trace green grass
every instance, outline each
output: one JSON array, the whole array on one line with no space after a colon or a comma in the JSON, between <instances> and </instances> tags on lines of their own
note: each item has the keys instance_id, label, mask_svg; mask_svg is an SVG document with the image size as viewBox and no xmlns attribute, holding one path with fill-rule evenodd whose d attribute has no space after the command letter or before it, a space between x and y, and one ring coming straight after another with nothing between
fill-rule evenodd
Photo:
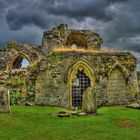
<instances>
[{"instance_id":1,"label":"green grass","mask_svg":"<svg viewBox=\"0 0 140 140\"><path fill-rule=\"evenodd\" d=\"M91 115L82 117L74 116L76 117L62 118L57 117L50 114L56 113L63 110L63 109L55 107L37 106L27 107L29 106L12 106L12 114L0 114L0 140L140 140L140 110L130 109L123 107L103 107L98 109L98 115L96 116ZM134 125L126 127L123 123L120 126L120 122L125 120L129 122L129 121Z\"/></svg>"}]
</instances>

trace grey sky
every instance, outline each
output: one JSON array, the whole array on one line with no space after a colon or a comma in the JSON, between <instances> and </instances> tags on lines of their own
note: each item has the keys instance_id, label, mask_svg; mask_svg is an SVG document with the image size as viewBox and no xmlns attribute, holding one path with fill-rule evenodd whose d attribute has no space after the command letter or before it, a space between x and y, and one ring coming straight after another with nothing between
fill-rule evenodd
<instances>
[{"instance_id":1,"label":"grey sky","mask_svg":"<svg viewBox=\"0 0 140 140\"><path fill-rule=\"evenodd\" d=\"M96 32L100 33L104 40L103 48L114 49L124 51L130 51L136 55L138 59L138 66L140 70L140 9L140 0L0 0L0 46L3 47L6 41L11 40L16 40L21 43L37 44L41 43L42 34L44 30L47 30L54 26L54 23L66 23L73 28L82 28L91 29Z\"/></svg>"}]
</instances>

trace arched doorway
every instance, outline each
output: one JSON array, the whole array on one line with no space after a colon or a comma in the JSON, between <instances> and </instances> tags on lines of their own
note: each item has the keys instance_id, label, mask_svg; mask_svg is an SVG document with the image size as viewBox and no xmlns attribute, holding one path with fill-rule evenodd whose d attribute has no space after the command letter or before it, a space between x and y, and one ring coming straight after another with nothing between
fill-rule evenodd
<instances>
[{"instance_id":1,"label":"arched doorway","mask_svg":"<svg viewBox=\"0 0 140 140\"><path fill-rule=\"evenodd\" d=\"M78 70L75 76L75 78L72 82L72 106L75 107L81 108L82 104L82 99L83 93L90 85L90 81L89 77L85 74L83 70L79 71L81 70Z\"/></svg>"},{"instance_id":2,"label":"arched doorway","mask_svg":"<svg viewBox=\"0 0 140 140\"><path fill-rule=\"evenodd\" d=\"M81 108L82 104L82 96L84 91L89 87L93 88L94 86L95 88L95 78L96 80L95 76L92 66L88 63L89 62L83 59L81 59L79 60L74 63L73 64L68 71L67 76L68 80L69 92L69 107L70 109L74 107L76 107Z\"/></svg>"},{"instance_id":3,"label":"arched doorway","mask_svg":"<svg viewBox=\"0 0 140 140\"><path fill-rule=\"evenodd\" d=\"M115 67L111 72L109 77L107 89L108 103L110 105L118 105L123 104L126 99L125 97L126 87L126 83L125 76L123 72L119 67Z\"/></svg>"}]
</instances>

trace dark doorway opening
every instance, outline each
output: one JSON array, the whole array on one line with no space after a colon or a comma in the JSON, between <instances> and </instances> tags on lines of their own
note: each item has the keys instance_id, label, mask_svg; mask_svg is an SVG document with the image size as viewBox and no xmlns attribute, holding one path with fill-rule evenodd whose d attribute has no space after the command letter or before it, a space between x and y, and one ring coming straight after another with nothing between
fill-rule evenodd
<instances>
[{"instance_id":1,"label":"dark doorway opening","mask_svg":"<svg viewBox=\"0 0 140 140\"><path fill-rule=\"evenodd\" d=\"M90 81L89 77L85 74L83 70L81 72L79 69L76 75L76 77L72 82L72 106L75 107L81 108L82 106L82 97L83 93L90 85Z\"/></svg>"}]
</instances>

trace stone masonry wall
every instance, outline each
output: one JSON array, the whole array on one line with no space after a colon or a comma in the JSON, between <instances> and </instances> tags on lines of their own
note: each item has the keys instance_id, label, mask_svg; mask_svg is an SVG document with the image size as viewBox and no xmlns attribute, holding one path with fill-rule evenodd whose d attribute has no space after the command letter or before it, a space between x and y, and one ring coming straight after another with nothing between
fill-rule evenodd
<instances>
[{"instance_id":1,"label":"stone masonry wall","mask_svg":"<svg viewBox=\"0 0 140 140\"><path fill-rule=\"evenodd\" d=\"M69 79L71 78L70 71L75 69L73 67L75 64L79 64L83 62L85 68L93 81L91 86L96 88L96 94L97 102L98 106L103 105L113 105L128 104L136 100L136 96L139 96L136 69L136 59L133 55L129 53L117 52L101 51L101 45L103 41L100 35L90 30L77 30L69 28L67 24L60 24L53 28L52 30L44 32L41 46L37 46L22 44L11 43L4 48L0 50L0 83L6 87L11 91L16 90L20 90L22 99L34 102L37 104L52 105L66 107L71 107L71 96L70 92L71 84ZM21 58L25 58L30 62L29 66L25 69L16 66L14 62L18 57L18 61L24 60ZM73 44L76 44L76 50L72 50ZM62 50L56 51L55 48L58 48L62 46ZM77 70L81 68L77 66ZM78 50L83 49L83 52ZM64 50L67 48L69 51Z\"/></svg>"},{"instance_id":2,"label":"stone masonry wall","mask_svg":"<svg viewBox=\"0 0 140 140\"><path fill-rule=\"evenodd\" d=\"M45 52L47 52L59 46L59 45L64 46L70 47L70 46L73 41L79 44L80 46L85 48L88 49L100 50L101 49L101 45L103 41L101 37L96 33L89 30L81 30L69 29L68 25L66 24L61 24L57 26L56 27L49 31L44 32L43 38L42 41L42 45L44 49Z\"/></svg>"},{"instance_id":3,"label":"stone masonry wall","mask_svg":"<svg viewBox=\"0 0 140 140\"><path fill-rule=\"evenodd\" d=\"M22 56L22 57L27 59L30 62L28 63L33 63L38 60L42 58L44 55L39 46L37 47L38 46L34 46L23 44L25 45L19 44L13 44L15 45L10 45L0 50L0 71L4 71L7 70L12 69L12 66L14 61L17 57Z\"/></svg>"},{"instance_id":4,"label":"stone masonry wall","mask_svg":"<svg viewBox=\"0 0 140 140\"><path fill-rule=\"evenodd\" d=\"M138 90L137 80L135 68L136 68L136 60L134 56L129 53L88 53L67 52L50 52L47 57L41 60L41 62L37 65L36 74L38 70L40 72L35 79L35 100L37 104L53 105L67 107L69 106L69 86L67 83L67 74L69 69L73 64L75 62L79 60L86 60L89 64L93 66L93 70L95 74L96 80L97 95L97 100L98 106L101 105L106 105L110 102L115 105L116 104L127 104L132 101L135 100L135 95L137 94ZM108 92L109 88L113 83L113 87L115 87L118 92L113 93L113 90ZM124 84L119 86L121 87L119 89L118 84L118 83L122 83ZM115 70L115 71L112 76L111 75L113 70ZM112 94L112 93L117 95L114 96L110 94ZM110 98L113 101L109 101ZM115 78L114 80L115 76L116 74L116 80ZM111 81L109 83L110 77ZM123 86L123 90L121 89L122 87ZM111 85L107 85L111 83Z\"/></svg>"}]
</instances>

